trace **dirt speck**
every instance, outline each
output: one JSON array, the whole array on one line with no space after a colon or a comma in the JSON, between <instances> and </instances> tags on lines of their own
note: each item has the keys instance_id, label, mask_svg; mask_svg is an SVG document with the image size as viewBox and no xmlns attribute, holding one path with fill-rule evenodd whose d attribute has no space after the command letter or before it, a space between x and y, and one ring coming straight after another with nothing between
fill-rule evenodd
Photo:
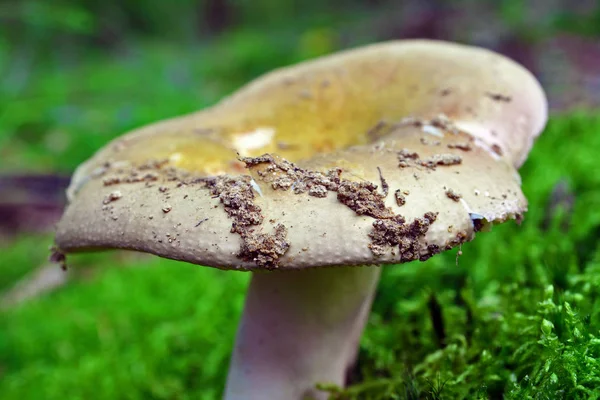
<instances>
[{"instance_id":1,"label":"dirt speck","mask_svg":"<svg viewBox=\"0 0 600 400\"><path fill-rule=\"evenodd\" d=\"M387 197L389 190L389 186L387 182L383 176L380 167L377 167L378 172L381 184L381 186L384 198L385 197Z\"/></svg>"},{"instance_id":2,"label":"dirt speck","mask_svg":"<svg viewBox=\"0 0 600 400\"><path fill-rule=\"evenodd\" d=\"M445 192L446 196L452 200L456 202L458 202L460 199L461 197L462 196L451 189L447 189Z\"/></svg>"},{"instance_id":3,"label":"dirt speck","mask_svg":"<svg viewBox=\"0 0 600 400\"><path fill-rule=\"evenodd\" d=\"M496 93L486 92L486 96L495 101L504 102L510 102L512 99L512 97L510 96Z\"/></svg>"},{"instance_id":4,"label":"dirt speck","mask_svg":"<svg viewBox=\"0 0 600 400\"><path fill-rule=\"evenodd\" d=\"M419 159L419 157L418 153L417 153L405 148L403 148L397 152L398 163L399 162L398 166L402 168L405 168L411 165L411 161L412 162Z\"/></svg>"},{"instance_id":5,"label":"dirt speck","mask_svg":"<svg viewBox=\"0 0 600 400\"><path fill-rule=\"evenodd\" d=\"M208 218L203 218L205 219L202 219L194 225L194 227L198 227L199 226L204 222L208 220Z\"/></svg>"},{"instance_id":6,"label":"dirt speck","mask_svg":"<svg viewBox=\"0 0 600 400\"><path fill-rule=\"evenodd\" d=\"M398 206L402 206L406 203L406 199L405 196L400 189L397 189L395 192L395 199Z\"/></svg>"},{"instance_id":7,"label":"dirt speck","mask_svg":"<svg viewBox=\"0 0 600 400\"><path fill-rule=\"evenodd\" d=\"M103 199L103 204L105 205L115 201L123 197L121 192L117 190L110 193Z\"/></svg>"},{"instance_id":8,"label":"dirt speck","mask_svg":"<svg viewBox=\"0 0 600 400\"><path fill-rule=\"evenodd\" d=\"M471 144L467 142L463 142L465 143L456 143L448 144L447 147L451 149L457 149L465 151L471 151L472 149Z\"/></svg>"},{"instance_id":9,"label":"dirt speck","mask_svg":"<svg viewBox=\"0 0 600 400\"><path fill-rule=\"evenodd\" d=\"M494 144L492 145L491 146L491 150L499 156L503 156L503 151L499 144Z\"/></svg>"},{"instance_id":10,"label":"dirt speck","mask_svg":"<svg viewBox=\"0 0 600 400\"><path fill-rule=\"evenodd\" d=\"M167 204L168 205L163 206L162 209L162 210L165 214L171 211L172 210L172 206Z\"/></svg>"},{"instance_id":11,"label":"dirt speck","mask_svg":"<svg viewBox=\"0 0 600 400\"><path fill-rule=\"evenodd\" d=\"M436 166L448 166L457 165L462 163L462 157L452 154L436 154L428 158L420 160L418 160L418 163L423 166L434 170Z\"/></svg>"},{"instance_id":12,"label":"dirt speck","mask_svg":"<svg viewBox=\"0 0 600 400\"><path fill-rule=\"evenodd\" d=\"M440 114L429 121L432 126L439 128L449 133L458 134L459 130L448 117L444 114Z\"/></svg>"},{"instance_id":13,"label":"dirt speck","mask_svg":"<svg viewBox=\"0 0 600 400\"><path fill-rule=\"evenodd\" d=\"M468 237L466 233L461 231L460 231L456 233L455 237L446 242L445 246L444 247L445 250L449 250L453 248L454 247L458 246L467 241Z\"/></svg>"},{"instance_id":14,"label":"dirt speck","mask_svg":"<svg viewBox=\"0 0 600 400\"><path fill-rule=\"evenodd\" d=\"M415 152L405 148L398 150L398 156L399 158L408 159L412 159L414 160L419 158L419 157L418 153Z\"/></svg>"},{"instance_id":15,"label":"dirt speck","mask_svg":"<svg viewBox=\"0 0 600 400\"><path fill-rule=\"evenodd\" d=\"M420 159L420 157L417 153L407 149L402 149L397 152L398 164L399 167L404 168L408 167L412 165L417 165L433 169L437 166L447 166L461 164L463 159L458 155L445 153L443 154L436 154L424 159Z\"/></svg>"}]
</instances>

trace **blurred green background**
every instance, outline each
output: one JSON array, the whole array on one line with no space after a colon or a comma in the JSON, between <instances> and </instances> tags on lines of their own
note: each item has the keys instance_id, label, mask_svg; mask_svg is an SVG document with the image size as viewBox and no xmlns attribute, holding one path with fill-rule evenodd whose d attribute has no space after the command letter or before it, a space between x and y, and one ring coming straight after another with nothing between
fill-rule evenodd
<instances>
[{"instance_id":1,"label":"blurred green background","mask_svg":"<svg viewBox=\"0 0 600 400\"><path fill-rule=\"evenodd\" d=\"M420 37L444 39L486 46L518 60L537 75L549 94L552 118L521 172L531 209L521 227L506 223L464 245L458 262L454 250L426 262L386 267L348 390L329 389L335 399L584 399L600 397L600 113L600 1L350 0L319 1L315 0L183 0L177 1L1 0L0 9L0 399L218 399L222 391L228 361L249 275L209 269L132 253L116 252L71 257L67 273L46 261L54 224L65 204L64 191L73 169L109 140L135 127L208 106L249 80L276 67L339 50L381 40Z\"/></svg>"}]
</instances>

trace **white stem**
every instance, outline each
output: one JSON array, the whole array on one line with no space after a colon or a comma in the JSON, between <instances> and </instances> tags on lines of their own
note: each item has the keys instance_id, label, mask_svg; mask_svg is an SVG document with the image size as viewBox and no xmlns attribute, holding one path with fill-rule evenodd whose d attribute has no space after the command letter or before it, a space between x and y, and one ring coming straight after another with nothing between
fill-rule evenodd
<instances>
[{"instance_id":1,"label":"white stem","mask_svg":"<svg viewBox=\"0 0 600 400\"><path fill-rule=\"evenodd\" d=\"M379 267L344 267L340 268L317 268L301 271L254 273L250 286L232 357L225 395L225 400L277 400L326 399L325 394L314 389L316 383L332 383L343 387L347 370L355 360L359 341L370 310L380 272Z\"/></svg>"}]
</instances>

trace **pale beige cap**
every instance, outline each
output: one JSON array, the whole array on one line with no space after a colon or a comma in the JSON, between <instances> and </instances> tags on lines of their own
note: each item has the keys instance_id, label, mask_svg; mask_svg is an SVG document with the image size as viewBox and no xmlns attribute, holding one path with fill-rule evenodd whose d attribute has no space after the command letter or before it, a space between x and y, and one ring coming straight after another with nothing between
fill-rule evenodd
<instances>
[{"instance_id":1,"label":"pale beige cap","mask_svg":"<svg viewBox=\"0 0 600 400\"><path fill-rule=\"evenodd\" d=\"M371 45L269 73L215 106L204 111L142 128L113 141L78 169L69 192L71 201L58 227L56 243L65 252L109 248L139 250L174 259L226 269L289 269L316 266L396 263L429 257L473 238L474 232L491 223L520 218L527 209L517 170L546 121L546 101L542 90L531 74L513 61L486 50L442 42L401 41Z\"/></svg>"}]
</instances>

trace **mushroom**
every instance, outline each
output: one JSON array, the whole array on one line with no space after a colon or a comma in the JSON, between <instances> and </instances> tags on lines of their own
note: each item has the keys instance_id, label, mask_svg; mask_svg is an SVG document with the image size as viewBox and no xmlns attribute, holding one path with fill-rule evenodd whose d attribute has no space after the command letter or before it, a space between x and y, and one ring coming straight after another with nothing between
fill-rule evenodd
<instances>
[{"instance_id":1,"label":"mushroom","mask_svg":"<svg viewBox=\"0 0 600 400\"><path fill-rule=\"evenodd\" d=\"M527 207L517 171L546 122L547 104L542 88L529 72L511 60L485 49L436 41L412 40L382 43L347 51L271 72L206 110L143 127L114 140L77 169L68 192L70 202L57 228L56 245L64 253L105 249L130 249L205 266L253 272L234 349L225 390L226 399L278 399L325 398L314 384L327 382L343 386L347 369L353 364L377 284L381 265L423 260L471 240L476 232L494 223L521 218Z\"/></svg>"}]
</instances>

